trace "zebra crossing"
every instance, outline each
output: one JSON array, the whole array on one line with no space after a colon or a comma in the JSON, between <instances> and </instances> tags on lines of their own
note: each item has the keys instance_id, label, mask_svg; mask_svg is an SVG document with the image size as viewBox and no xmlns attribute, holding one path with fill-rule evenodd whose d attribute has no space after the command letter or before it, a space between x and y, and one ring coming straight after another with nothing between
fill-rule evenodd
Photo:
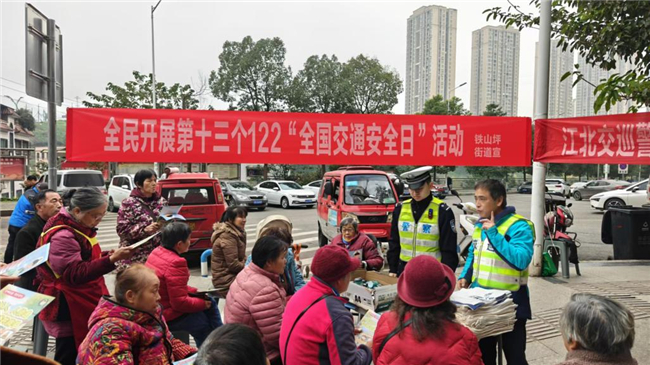
<instances>
[{"instance_id":1,"label":"zebra crossing","mask_svg":"<svg viewBox=\"0 0 650 365\"><path fill-rule=\"evenodd\" d=\"M117 218L117 213L108 212L98 226L97 239L103 251L118 249L120 240L116 232ZM294 243L303 244L310 246L301 250L300 257L303 265L310 264L315 253L318 248L318 230L305 229L298 227L294 227L293 232ZM256 240L256 228L257 222L246 224L245 230L247 235L247 242L246 255L250 254Z\"/></svg>"}]
</instances>

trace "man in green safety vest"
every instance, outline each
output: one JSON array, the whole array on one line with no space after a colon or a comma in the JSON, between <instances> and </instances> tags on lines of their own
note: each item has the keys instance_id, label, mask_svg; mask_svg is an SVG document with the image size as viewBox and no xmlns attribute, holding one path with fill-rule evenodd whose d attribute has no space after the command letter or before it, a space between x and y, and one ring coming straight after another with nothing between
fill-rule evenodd
<instances>
[{"instance_id":1,"label":"man in green safety vest","mask_svg":"<svg viewBox=\"0 0 650 365\"><path fill-rule=\"evenodd\" d=\"M411 198L396 206L393 212L387 259L389 266L389 276L399 276L409 261L413 258L420 255L426 255L434 257L454 270L458 267L457 238L454 213L444 202L431 196L432 183L430 173L432 166L425 166L406 172L401 175L408 186Z\"/></svg>"},{"instance_id":2,"label":"man in green safety vest","mask_svg":"<svg viewBox=\"0 0 650 365\"><path fill-rule=\"evenodd\" d=\"M502 335L504 353L508 364L526 365L526 322L532 316L527 285L528 277L528 267L532 259L535 236L533 222L515 213L515 207L507 206L505 186L498 180L489 179L478 182L475 186L475 196L476 206L481 218L475 227L472 245L466 262L457 284L460 288L479 287L512 291L513 302L517 304L516 320L513 331ZM479 340L479 344L485 365L496 364L497 350L497 337L490 337Z\"/></svg>"}]
</instances>

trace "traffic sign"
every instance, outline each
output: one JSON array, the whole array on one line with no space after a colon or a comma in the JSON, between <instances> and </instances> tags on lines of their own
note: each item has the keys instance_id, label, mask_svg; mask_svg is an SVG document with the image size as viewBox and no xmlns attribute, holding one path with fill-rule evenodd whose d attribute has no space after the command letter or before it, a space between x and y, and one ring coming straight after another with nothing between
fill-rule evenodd
<instances>
[{"instance_id":1,"label":"traffic sign","mask_svg":"<svg viewBox=\"0 0 650 365\"><path fill-rule=\"evenodd\" d=\"M618 171L619 175L624 175L628 174L628 170L629 166L628 164L619 164L618 167Z\"/></svg>"},{"instance_id":2,"label":"traffic sign","mask_svg":"<svg viewBox=\"0 0 650 365\"><path fill-rule=\"evenodd\" d=\"M62 35L59 27L55 26L53 34L49 34L48 23L49 19L34 7L30 4L26 4L26 86L26 91L27 95L46 101L50 101L48 93L48 83L53 74L55 86L55 102L60 106L63 100L63 62ZM48 58L51 52L54 59L54 70L49 70ZM55 49L48 49L48 40L51 36L55 41Z\"/></svg>"}]
</instances>

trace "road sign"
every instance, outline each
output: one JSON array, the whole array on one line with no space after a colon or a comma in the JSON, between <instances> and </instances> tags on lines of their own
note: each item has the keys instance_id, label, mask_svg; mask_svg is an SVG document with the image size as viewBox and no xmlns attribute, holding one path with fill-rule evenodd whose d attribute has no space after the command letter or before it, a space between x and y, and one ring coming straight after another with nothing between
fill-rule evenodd
<instances>
[{"instance_id":1,"label":"road sign","mask_svg":"<svg viewBox=\"0 0 650 365\"><path fill-rule=\"evenodd\" d=\"M26 4L26 64L26 94L44 101L48 101L48 82L49 78L48 59L48 18L30 4ZM55 102L60 106L63 100L63 70L62 61L63 57L62 46L62 35L59 27L57 26L54 31L55 47L54 51L55 63L54 72L56 89Z\"/></svg>"},{"instance_id":2,"label":"road sign","mask_svg":"<svg viewBox=\"0 0 650 365\"><path fill-rule=\"evenodd\" d=\"M628 170L629 166L628 164L619 164L618 167L618 171L619 175L624 175L628 174Z\"/></svg>"}]
</instances>

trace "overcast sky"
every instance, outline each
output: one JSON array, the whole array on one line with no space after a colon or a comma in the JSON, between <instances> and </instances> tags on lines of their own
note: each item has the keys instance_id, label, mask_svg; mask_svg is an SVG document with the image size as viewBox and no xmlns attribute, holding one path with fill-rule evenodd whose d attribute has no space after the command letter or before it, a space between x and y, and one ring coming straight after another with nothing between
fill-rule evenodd
<instances>
[{"instance_id":1,"label":"overcast sky","mask_svg":"<svg viewBox=\"0 0 650 365\"><path fill-rule=\"evenodd\" d=\"M471 50L471 32L485 25L499 23L486 21L482 11L495 6L508 6L507 1L417 1L387 2L373 1L357 2L309 1L279 2L275 1L199 2L163 0L155 13L156 59L156 81L197 85L200 74L207 76L219 67L218 57L225 41L240 41L249 34L255 39L279 37L285 42L287 63L296 73L310 55L335 54L342 62L361 53L380 59L381 63L397 70L401 78L405 80L407 18L422 5L439 5L458 9L456 83L469 82L455 92L469 109ZM76 106L76 97L84 101L86 92L103 93L108 82L120 84L132 79L131 71L151 72L151 7L155 2L86 1L82 2L41 1L31 3L48 17L55 19L63 33L65 107ZM25 77L25 3L0 0L1 24L1 95L23 96ZM532 117L535 50L538 32L534 30L524 30L521 35L518 115ZM400 94L398 105L392 110L397 114L404 114L404 94ZM226 105L211 98L204 101L204 106L210 103L218 109ZM40 102L28 97L22 100L34 107ZM527 1L512 1L531 11ZM6 97L1 97L2 104L13 105Z\"/></svg>"}]
</instances>

